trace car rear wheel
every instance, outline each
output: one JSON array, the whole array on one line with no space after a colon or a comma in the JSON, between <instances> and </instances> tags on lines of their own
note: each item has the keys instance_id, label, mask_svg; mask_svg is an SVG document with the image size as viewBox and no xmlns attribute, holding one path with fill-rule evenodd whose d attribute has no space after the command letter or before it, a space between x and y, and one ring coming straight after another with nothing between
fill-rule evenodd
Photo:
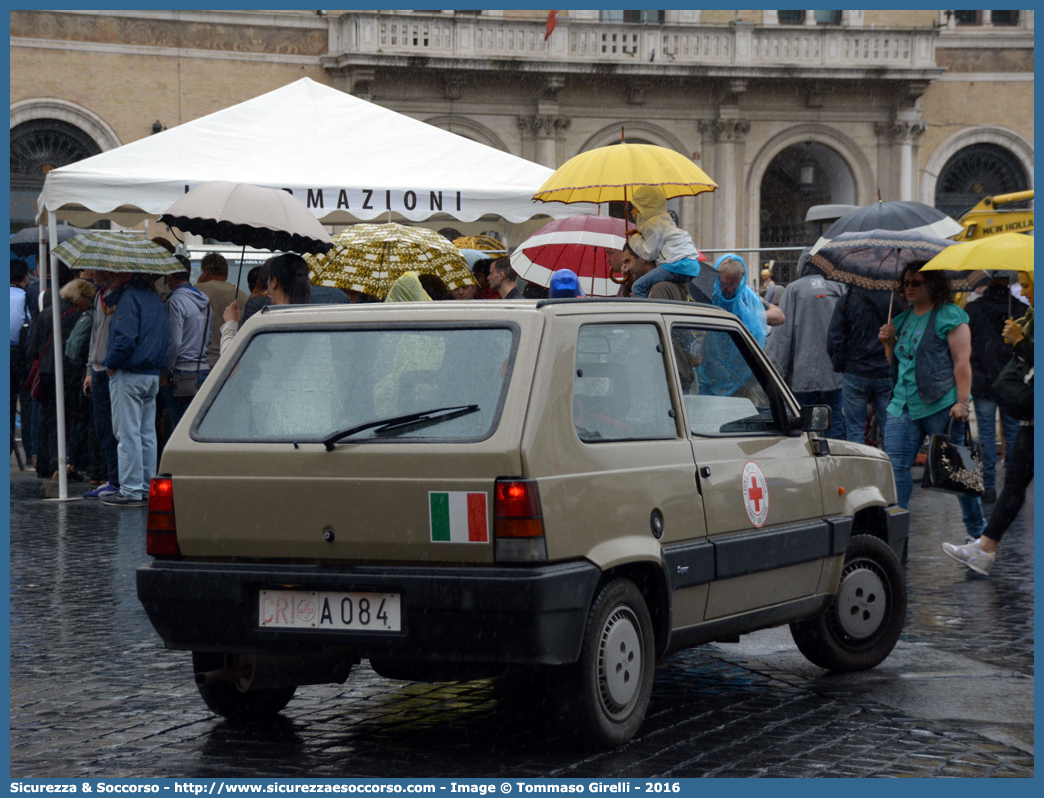
<instances>
[{"instance_id":1,"label":"car rear wheel","mask_svg":"<svg viewBox=\"0 0 1044 798\"><path fill-rule=\"evenodd\" d=\"M847 672L869 669L877 665L887 657L897 642L905 621L907 597L905 578L901 564L892 549L878 538L868 535L858 535L851 538L835 599L830 608L816 618L789 624L792 636L801 653L812 663L834 671Z\"/></svg>"},{"instance_id":2,"label":"car rear wheel","mask_svg":"<svg viewBox=\"0 0 1044 798\"><path fill-rule=\"evenodd\" d=\"M643 722L650 701L654 666L654 642L651 618L645 600L636 586L628 579L615 579L602 589L591 608L579 661L573 666L570 680L576 692L580 740L596 747L615 748L629 741Z\"/></svg>"},{"instance_id":3,"label":"car rear wheel","mask_svg":"<svg viewBox=\"0 0 1044 798\"><path fill-rule=\"evenodd\" d=\"M285 708L294 695L297 687L242 691L234 680L224 680L208 684L198 685L201 696L208 707L217 714L230 720L262 720L270 718ZM192 657L194 673L209 672L237 665L235 655L206 652L193 652Z\"/></svg>"}]
</instances>

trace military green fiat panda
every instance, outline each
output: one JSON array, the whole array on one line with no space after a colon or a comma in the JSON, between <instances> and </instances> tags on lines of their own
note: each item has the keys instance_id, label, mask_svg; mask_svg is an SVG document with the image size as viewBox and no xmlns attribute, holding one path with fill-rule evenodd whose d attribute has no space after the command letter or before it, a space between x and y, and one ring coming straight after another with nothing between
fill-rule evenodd
<instances>
[{"instance_id":1,"label":"military green fiat panda","mask_svg":"<svg viewBox=\"0 0 1044 798\"><path fill-rule=\"evenodd\" d=\"M192 652L195 679L206 705L227 718L257 718L283 710L300 685L344 682L362 658L386 678L431 681L485 678L515 667L537 668L581 739L606 747L622 745L636 733L648 708L655 664L677 650L789 623L797 647L813 663L838 672L872 668L890 654L905 621L906 589L901 560L909 517L897 504L891 464L880 450L820 437L831 421L829 407L800 407L764 354L735 317L711 306L677 302L577 299L270 307L247 322L171 436L149 494L147 547L153 561L137 570L137 595L167 647Z\"/></svg>"}]
</instances>

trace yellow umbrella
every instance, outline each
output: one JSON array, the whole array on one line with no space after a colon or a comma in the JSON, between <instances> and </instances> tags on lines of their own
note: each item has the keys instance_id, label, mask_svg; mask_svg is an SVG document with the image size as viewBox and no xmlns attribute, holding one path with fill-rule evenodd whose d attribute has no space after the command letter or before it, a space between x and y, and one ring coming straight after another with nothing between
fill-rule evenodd
<instances>
[{"instance_id":1,"label":"yellow umbrella","mask_svg":"<svg viewBox=\"0 0 1044 798\"><path fill-rule=\"evenodd\" d=\"M689 196L717 189L717 184L687 157L671 149L654 145L622 142L581 153L568 161L552 174L533 197L538 201L570 203L583 202L599 203L630 200L634 187L642 185L656 185L662 187L668 199L681 196Z\"/></svg>"},{"instance_id":2,"label":"yellow umbrella","mask_svg":"<svg viewBox=\"0 0 1044 798\"><path fill-rule=\"evenodd\" d=\"M1034 273L1034 252L1033 237L1022 233L1004 233L971 241L958 243L943 250L925 265L921 270L951 270L968 271L981 270L1018 271Z\"/></svg>"},{"instance_id":3,"label":"yellow umbrella","mask_svg":"<svg viewBox=\"0 0 1044 798\"><path fill-rule=\"evenodd\" d=\"M409 227L395 223L380 224L358 224L347 228L334 237L334 248L322 255L304 255L310 267L309 278L313 285L322 285L363 292L383 299L395 281L407 272L437 275L452 290L461 286L477 284L464 258L451 242L434 231L418 227Z\"/></svg>"}]
</instances>

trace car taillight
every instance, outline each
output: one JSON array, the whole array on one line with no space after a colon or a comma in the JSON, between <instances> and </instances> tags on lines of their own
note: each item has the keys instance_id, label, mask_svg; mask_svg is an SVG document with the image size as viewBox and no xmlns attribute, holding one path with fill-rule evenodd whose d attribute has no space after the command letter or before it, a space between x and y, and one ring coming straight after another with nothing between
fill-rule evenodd
<instances>
[{"instance_id":1,"label":"car taillight","mask_svg":"<svg viewBox=\"0 0 1044 798\"><path fill-rule=\"evenodd\" d=\"M547 561L547 554L539 492L536 480L498 479L495 483L494 518L495 554L497 561Z\"/></svg>"},{"instance_id":2,"label":"car taillight","mask_svg":"<svg viewBox=\"0 0 1044 798\"><path fill-rule=\"evenodd\" d=\"M177 540L173 498L172 479L168 477L154 477L150 485L147 521L146 548L148 556L181 556Z\"/></svg>"}]
</instances>

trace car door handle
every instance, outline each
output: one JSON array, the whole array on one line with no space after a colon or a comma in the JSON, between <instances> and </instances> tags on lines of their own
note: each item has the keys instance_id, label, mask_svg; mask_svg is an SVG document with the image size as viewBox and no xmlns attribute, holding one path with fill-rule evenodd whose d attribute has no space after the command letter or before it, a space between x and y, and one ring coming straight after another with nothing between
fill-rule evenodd
<instances>
[{"instance_id":1,"label":"car door handle","mask_svg":"<svg viewBox=\"0 0 1044 798\"><path fill-rule=\"evenodd\" d=\"M700 476L704 478L709 478L711 475L711 470L709 466L704 466L699 469Z\"/></svg>"}]
</instances>

